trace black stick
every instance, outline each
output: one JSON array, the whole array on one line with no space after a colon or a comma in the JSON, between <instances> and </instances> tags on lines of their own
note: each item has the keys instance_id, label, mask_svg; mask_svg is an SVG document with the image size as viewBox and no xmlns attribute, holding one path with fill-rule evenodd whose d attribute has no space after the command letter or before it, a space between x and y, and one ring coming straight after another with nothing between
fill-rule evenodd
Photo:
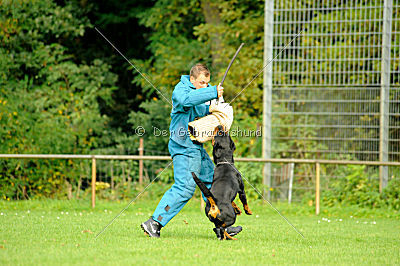
<instances>
[{"instance_id":1,"label":"black stick","mask_svg":"<svg viewBox=\"0 0 400 266\"><path fill-rule=\"evenodd\" d=\"M222 86L227 75L230 68L234 61L244 44L243 42L237 50L230 62L227 69L226 70L221 82L220 83L221 87Z\"/></svg>"}]
</instances>

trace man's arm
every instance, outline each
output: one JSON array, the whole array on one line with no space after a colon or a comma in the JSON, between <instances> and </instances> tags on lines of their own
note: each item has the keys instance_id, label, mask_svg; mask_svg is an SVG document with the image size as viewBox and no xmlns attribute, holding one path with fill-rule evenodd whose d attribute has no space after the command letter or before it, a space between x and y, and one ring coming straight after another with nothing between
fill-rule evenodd
<instances>
[{"instance_id":1,"label":"man's arm","mask_svg":"<svg viewBox=\"0 0 400 266\"><path fill-rule=\"evenodd\" d=\"M184 107L191 107L200 104L204 103L209 100L216 99L218 96L217 86L212 86L195 90L193 89L182 86L180 86L175 89L172 96L173 100Z\"/></svg>"}]
</instances>

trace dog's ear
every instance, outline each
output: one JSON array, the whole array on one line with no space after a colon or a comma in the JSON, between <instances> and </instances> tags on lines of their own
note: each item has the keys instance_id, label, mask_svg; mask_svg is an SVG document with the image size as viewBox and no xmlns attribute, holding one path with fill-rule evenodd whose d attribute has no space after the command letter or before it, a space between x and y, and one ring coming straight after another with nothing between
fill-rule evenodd
<instances>
[{"instance_id":1,"label":"dog's ear","mask_svg":"<svg viewBox=\"0 0 400 266\"><path fill-rule=\"evenodd\" d=\"M229 134L230 143L230 147L232 151L235 151L236 147L235 144L232 139L230 135Z\"/></svg>"}]
</instances>

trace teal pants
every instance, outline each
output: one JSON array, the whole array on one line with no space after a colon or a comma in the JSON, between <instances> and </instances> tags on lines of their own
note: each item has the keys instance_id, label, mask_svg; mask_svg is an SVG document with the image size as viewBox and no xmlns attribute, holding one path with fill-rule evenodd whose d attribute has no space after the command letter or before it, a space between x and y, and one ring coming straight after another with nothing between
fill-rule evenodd
<instances>
[{"instance_id":1,"label":"teal pants","mask_svg":"<svg viewBox=\"0 0 400 266\"><path fill-rule=\"evenodd\" d=\"M164 227L185 205L192 197L195 191L196 185L193 179L191 172L194 172L205 185L210 189L212 184L214 171L214 164L207 153L204 148L198 149L190 148L186 148L184 154L177 154L173 155L174 177L175 182L170 189L166 191L159 203L152 217L153 219L157 221Z\"/></svg>"}]
</instances>

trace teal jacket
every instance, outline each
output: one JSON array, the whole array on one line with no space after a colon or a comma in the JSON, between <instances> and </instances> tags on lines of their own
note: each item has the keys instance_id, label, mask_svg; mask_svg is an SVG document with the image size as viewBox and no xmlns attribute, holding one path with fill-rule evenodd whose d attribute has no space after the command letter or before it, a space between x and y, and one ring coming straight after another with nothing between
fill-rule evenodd
<instances>
[{"instance_id":1,"label":"teal jacket","mask_svg":"<svg viewBox=\"0 0 400 266\"><path fill-rule=\"evenodd\" d=\"M190 139L188 131L188 124L197 118L205 116L209 114L209 106L205 104L205 102L216 99L218 95L216 86L210 86L203 88L197 90L190 81L190 75L182 75L180 82L176 85L172 95L172 99L173 107L171 112L170 139L169 149L172 156L177 153L181 153L182 154L180 150L184 150L186 148L192 148L201 149L203 145L194 144Z\"/></svg>"}]
</instances>

